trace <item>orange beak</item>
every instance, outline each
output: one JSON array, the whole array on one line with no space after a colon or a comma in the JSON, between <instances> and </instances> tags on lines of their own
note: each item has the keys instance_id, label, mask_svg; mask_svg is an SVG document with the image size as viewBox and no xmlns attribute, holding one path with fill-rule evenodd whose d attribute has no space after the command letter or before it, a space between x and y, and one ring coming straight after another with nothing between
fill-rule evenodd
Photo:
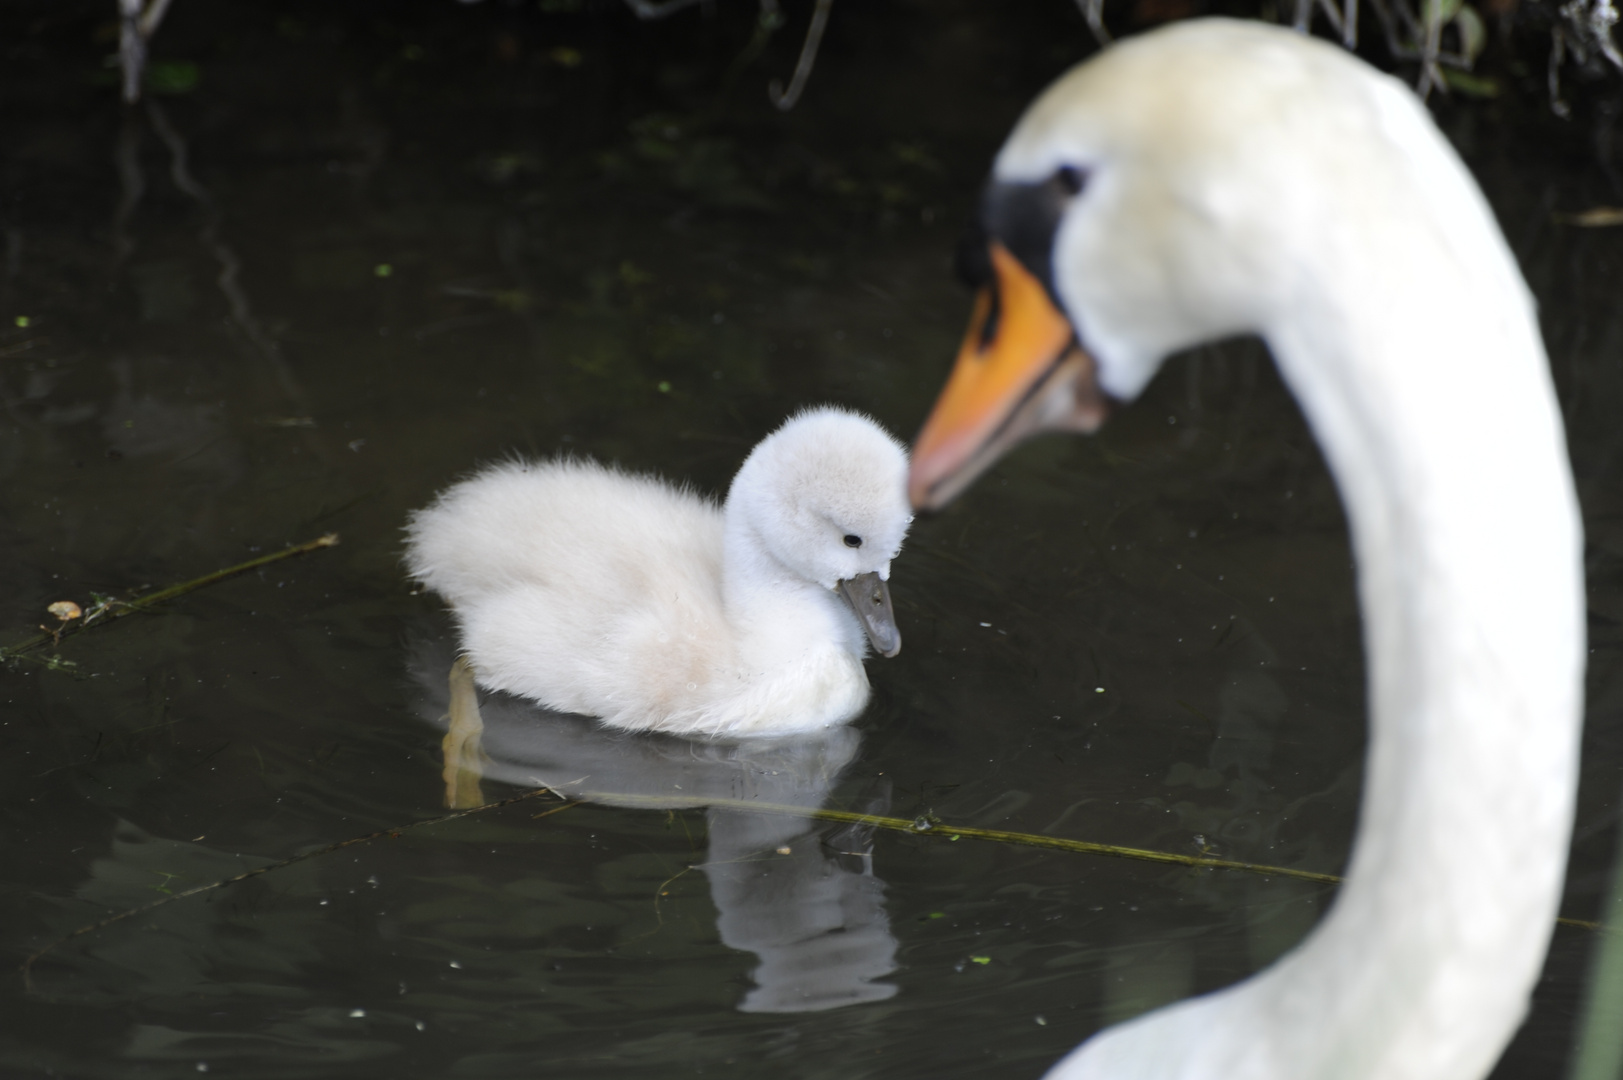
<instances>
[{"instance_id":1,"label":"orange beak","mask_svg":"<svg viewBox=\"0 0 1623 1080\"><path fill-rule=\"evenodd\" d=\"M1095 432L1105 419L1110 405L1097 383L1095 360L1079 346L1073 326L1052 301L1045 287L1000 242L992 241L990 250L994 281L977 295L971 321L952 373L914 445L909 476L909 497L915 509L940 509L1004 453L1032 435L1045 431Z\"/></svg>"}]
</instances>

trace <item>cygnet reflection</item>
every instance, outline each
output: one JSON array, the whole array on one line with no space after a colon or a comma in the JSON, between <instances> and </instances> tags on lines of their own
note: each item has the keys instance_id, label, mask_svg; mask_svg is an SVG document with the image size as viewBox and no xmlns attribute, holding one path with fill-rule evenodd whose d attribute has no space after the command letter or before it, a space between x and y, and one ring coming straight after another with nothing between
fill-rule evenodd
<instances>
[{"instance_id":1,"label":"cygnet reflection","mask_svg":"<svg viewBox=\"0 0 1623 1080\"><path fill-rule=\"evenodd\" d=\"M857 756L862 737L847 726L792 740L690 741L672 736L608 731L587 718L556 713L514 696L478 692L463 660L452 664L419 651L414 671L428 693L423 716L447 728L445 773L447 801L453 805L478 805L480 776L528 788L543 787L570 798L644 809L707 808L708 852L702 868L709 881L722 943L758 956L751 989L737 1007L744 1012L788 1013L816 1011L890 998L898 988L876 980L894 972L896 945L883 904L884 884L873 874L871 829L820 827L788 812L751 812L740 803L812 810L823 806L836 780ZM889 811L888 789L860 809L880 815Z\"/></svg>"}]
</instances>

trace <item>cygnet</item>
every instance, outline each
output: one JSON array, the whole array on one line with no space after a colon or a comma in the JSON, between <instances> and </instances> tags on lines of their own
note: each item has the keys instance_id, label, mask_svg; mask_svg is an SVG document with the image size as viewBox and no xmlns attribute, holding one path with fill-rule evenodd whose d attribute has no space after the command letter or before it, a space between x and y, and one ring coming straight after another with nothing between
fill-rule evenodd
<instances>
[{"instance_id":1,"label":"cygnet","mask_svg":"<svg viewBox=\"0 0 1623 1080\"><path fill-rule=\"evenodd\" d=\"M411 576L449 601L461 628L461 646L482 686L527 697L557 710L595 716L610 727L718 737L791 735L850 721L864 708L871 693L862 662L869 644L882 656L895 656L901 645L886 581L912 519L906 494L908 460L904 447L867 416L826 405L799 412L755 447L738 472L722 507L689 489L580 458L506 462L490 466L445 491L409 519L406 560Z\"/></svg>"}]
</instances>

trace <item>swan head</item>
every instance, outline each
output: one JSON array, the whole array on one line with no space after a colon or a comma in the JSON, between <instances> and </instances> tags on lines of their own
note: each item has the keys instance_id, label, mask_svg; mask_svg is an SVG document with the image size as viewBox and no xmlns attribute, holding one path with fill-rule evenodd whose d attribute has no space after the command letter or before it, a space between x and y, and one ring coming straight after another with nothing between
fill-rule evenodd
<instances>
[{"instance_id":1,"label":"swan head","mask_svg":"<svg viewBox=\"0 0 1623 1080\"><path fill-rule=\"evenodd\" d=\"M1356 212L1357 186L1382 191L1381 174L1393 156L1385 123L1393 113L1416 109L1395 82L1375 78L1336 48L1279 28L1219 19L1190 21L1117 44L1063 76L1030 106L996 157L975 224L959 252L959 272L978 290L974 314L951 377L916 443L909 492L914 506L931 510L947 503L1003 452L1035 433L1052 430L1094 432L1116 402L1133 399L1172 351L1237 333L1267 333L1300 302L1307 245L1333 233L1331 206Z\"/></svg>"},{"instance_id":2,"label":"swan head","mask_svg":"<svg viewBox=\"0 0 1623 1080\"><path fill-rule=\"evenodd\" d=\"M891 562L899 553L912 517L906 494L908 461L906 449L871 418L835 407L817 407L796 414L755 447L734 478L725 505L731 559L748 561L752 577L791 577L839 592L851 605L877 653L893 656L901 648L887 585Z\"/></svg>"}]
</instances>

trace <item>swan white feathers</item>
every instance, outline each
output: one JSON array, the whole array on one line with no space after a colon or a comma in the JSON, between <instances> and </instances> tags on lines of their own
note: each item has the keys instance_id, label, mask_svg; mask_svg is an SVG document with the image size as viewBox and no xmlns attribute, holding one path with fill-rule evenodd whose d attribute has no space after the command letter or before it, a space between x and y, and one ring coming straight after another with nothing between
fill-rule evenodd
<instances>
[{"instance_id":1,"label":"swan white feathers","mask_svg":"<svg viewBox=\"0 0 1623 1080\"><path fill-rule=\"evenodd\" d=\"M449 601L459 624L462 646L482 686L528 697L558 710L596 716L609 727L714 736L785 735L845 722L861 712L870 694L862 662L869 642L887 656L901 647L886 583L912 517L905 497L906 450L873 420L855 413L826 406L802 411L756 446L736 475L724 506L650 476L631 474L587 460L512 461L488 467L445 491L409 519L406 561L410 574Z\"/></svg>"},{"instance_id":2,"label":"swan white feathers","mask_svg":"<svg viewBox=\"0 0 1623 1080\"><path fill-rule=\"evenodd\" d=\"M1327 916L1295 950L1257 977L1100 1033L1057 1065L1050 1077L1125 1080L1481 1080L1526 1012L1559 903L1575 793L1584 652L1581 528L1563 433L1531 298L1481 192L1410 90L1336 48L1278 28L1218 19L1182 23L1115 45L1060 79L1025 114L998 155L982 206L981 295L957 364L916 444L909 488L916 507L941 506L1002 452L1038 430L1094 430L1116 400L1135 397L1170 351L1234 333L1258 333L1268 345L1322 446L1348 511L1364 622L1371 728L1360 822L1344 885Z\"/></svg>"}]
</instances>

